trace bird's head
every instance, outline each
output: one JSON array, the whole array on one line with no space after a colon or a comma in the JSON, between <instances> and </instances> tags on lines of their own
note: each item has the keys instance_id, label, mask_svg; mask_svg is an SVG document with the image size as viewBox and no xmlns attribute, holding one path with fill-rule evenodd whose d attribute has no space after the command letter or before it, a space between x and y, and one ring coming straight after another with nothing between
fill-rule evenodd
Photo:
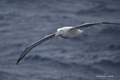
<instances>
[{"instance_id":1,"label":"bird's head","mask_svg":"<svg viewBox=\"0 0 120 80\"><path fill-rule=\"evenodd\" d=\"M64 29L62 28L58 28L55 36L62 35L64 34Z\"/></svg>"}]
</instances>

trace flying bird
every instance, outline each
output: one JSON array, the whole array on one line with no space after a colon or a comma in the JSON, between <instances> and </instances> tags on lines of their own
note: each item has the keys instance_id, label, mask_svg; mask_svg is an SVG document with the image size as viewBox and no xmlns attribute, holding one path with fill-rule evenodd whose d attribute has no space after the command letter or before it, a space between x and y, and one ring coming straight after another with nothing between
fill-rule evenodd
<instances>
[{"instance_id":1,"label":"flying bird","mask_svg":"<svg viewBox=\"0 0 120 80\"><path fill-rule=\"evenodd\" d=\"M80 25L72 27L71 26L67 27L58 28L57 31L57 32L50 34L42 38L36 42L27 47L22 53L17 61L17 63L15 64L17 64L24 58L27 53L31 50L45 41L46 41L54 37L59 36L63 37L64 38L68 38L75 37L83 33L83 30L80 29L88 27L95 25L102 24L111 24L120 25L120 23L105 22L96 22L94 23L87 23Z\"/></svg>"}]
</instances>

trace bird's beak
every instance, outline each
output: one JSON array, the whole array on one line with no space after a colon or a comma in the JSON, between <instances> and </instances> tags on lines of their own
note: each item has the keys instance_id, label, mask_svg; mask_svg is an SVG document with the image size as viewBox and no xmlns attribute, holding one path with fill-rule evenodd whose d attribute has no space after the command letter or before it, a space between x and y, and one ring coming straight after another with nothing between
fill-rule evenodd
<instances>
[{"instance_id":1,"label":"bird's beak","mask_svg":"<svg viewBox=\"0 0 120 80\"><path fill-rule=\"evenodd\" d=\"M59 32L56 32L55 36L58 36L59 34Z\"/></svg>"}]
</instances>

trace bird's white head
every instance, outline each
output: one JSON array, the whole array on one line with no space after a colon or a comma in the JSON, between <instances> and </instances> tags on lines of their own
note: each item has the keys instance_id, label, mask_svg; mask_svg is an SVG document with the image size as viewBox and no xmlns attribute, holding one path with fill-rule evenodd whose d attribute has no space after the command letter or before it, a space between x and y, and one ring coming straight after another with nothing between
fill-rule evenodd
<instances>
[{"instance_id":1,"label":"bird's white head","mask_svg":"<svg viewBox=\"0 0 120 80\"><path fill-rule=\"evenodd\" d=\"M58 28L55 36L62 35L64 34L64 28Z\"/></svg>"}]
</instances>

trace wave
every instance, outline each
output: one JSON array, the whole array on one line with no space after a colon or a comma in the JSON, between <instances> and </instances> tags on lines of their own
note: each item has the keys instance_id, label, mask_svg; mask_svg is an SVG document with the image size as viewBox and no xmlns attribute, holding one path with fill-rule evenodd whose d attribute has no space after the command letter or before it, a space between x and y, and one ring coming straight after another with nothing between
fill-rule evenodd
<instances>
[{"instance_id":1,"label":"wave","mask_svg":"<svg viewBox=\"0 0 120 80\"><path fill-rule=\"evenodd\" d=\"M0 20L9 20L13 19L17 17L21 17L21 14L20 14L16 12L12 11L13 12L6 12L0 13Z\"/></svg>"},{"instance_id":2,"label":"wave","mask_svg":"<svg viewBox=\"0 0 120 80\"><path fill-rule=\"evenodd\" d=\"M120 61L116 62L113 60L106 60L104 59L98 62L93 63L95 64L98 64L106 66L119 67L120 67Z\"/></svg>"},{"instance_id":3,"label":"wave","mask_svg":"<svg viewBox=\"0 0 120 80\"><path fill-rule=\"evenodd\" d=\"M65 63L55 59L47 57L42 57L38 55L33 55L35 56L32 55L27 57L26 56L25 60L32 62L36 61L35 62L45 63L49 63L57 65L62 65L64 67L71 67L69 65Z\"/></svg>"},{"instance_id":4,"label":"wave","mask_svg":"<svg viewBox=\"0 0 120 80\"><path fill-rule=\"evenodd\" d=\"M110 50L120 50L120 45L111 44L108 48Z\"/></svg>"},{"instance_id":5,"label":"wave","mask_svg":"<svg viewBox=\"0 0 120 80\"><path fill-rule=\"evenodd\" d=\"M113 7L108 7L107 4L108 3L102 2L102 4L99 2L95 3L97 2L94 2L90 4L93 4L95 6L90 6L91 8L79 10L76 12L74 13L78 15L84 14L83 15L87 14L91 14L95 16L98 15L96 16L107 13L111 13L112 11L112 13L117 12L119 12L119 8Z\"/></svg>"},{"instance_id":6,"label":"wave","mask_svg":"<svg viewBox=\"0 0 120 80\"><path fill-rule=\"evenodd\" d=\"M74 62L66 62L62 60L59 60L47 57L42 57L38 55L32 56L32 55L27 57L24 59L30 62L34 62L35 60L36 63L40 62L38 63L46 64L48 67L48 65L51 66L61 69L59 68L63 69L67 68L65 69L76 69L81 71L84 70L82 71L87 71L95 73L99 73L103 74L105 72L103 71L93 67L90 65L82 64Z\"/></svg>"},{"instance_id":7,"label":"wave","mask_svg":"<svg viewBox=\"0 0 120 80\"><path fill-rule=\"evenodd\" d=\"M11 72L0 71L0 79L3 80L18 80L17 75L10 73Z\"/></svg>"},{"instance_id":8,"label":"wave","mask_svg":"<svg viewBox=\"0 0 120 80\"><path fill-rule=\"evenodd\" d=\"M119 28L115 25L111 25L110 27L110 24L108 28L106 28L102 29L100 33L101 34L111 34L109 35L114 34L120 34L120 28ZM107 24L106 26L108 26ZM113 28L113 26L114 26L114 27Z\"/></svg>"}]
</instances>

